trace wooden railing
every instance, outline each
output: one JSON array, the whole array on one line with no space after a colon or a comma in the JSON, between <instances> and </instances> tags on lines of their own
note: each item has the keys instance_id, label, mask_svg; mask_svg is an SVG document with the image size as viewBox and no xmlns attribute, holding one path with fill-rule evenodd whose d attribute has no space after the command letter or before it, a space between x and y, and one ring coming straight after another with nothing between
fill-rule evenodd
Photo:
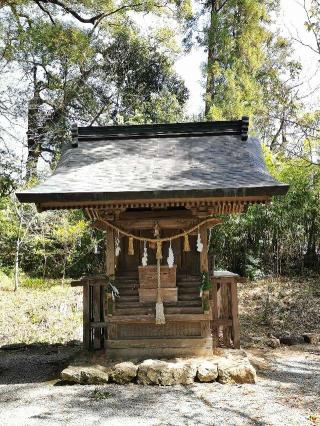
<instances>
[{"instance_id":1,"label":"wooden railing","mask_svg":"<svg viewBox=\"0 0 320 426\"><path fill-rule=\"evenodd\" d=\"M218 346L240 348L240 331L238 313L237 283L245 281L237 275L226 271L221 272L215 272L211 278L212 284L212 289L203 291L202 298L202 303L204 320L208 321L210 318L210 324L212 332L213 347L220 347ZM107 282L106 278L95 276L90 277L85 277L78 281L72 281L71 286L83 286L83 344L85 349L93 350L96 349L103 349L108 338L107 331L107 324L113 322L114 301L111 294L107 292ZM166 316L168 320L181 321L179 320L191 321L190 315L179 315L173 314ZM137 316L135 322L141 322L141 318ZM153 317L143 320L153 322ZM121 322L121 319L115 317L115 322Z\"/></svg>"},{"instance_id":2,"label":"wooden railing","mask_svg":"<svg viewBox=\"0 0 320 426\"><path fill-rule=\"evenodd\" d=\"M210 291L211 315L211 324L213 343L213 347L223 346L226 347L240 348L240 328L238 314L238 305L237 282L244 282L244 279L235 274L225 271L217 271L212 277L212 288Z\"/></svg>"},{"instance_id":3,"label":"wooden railing","mask_svg":"<svg viewBox=\"0 0 320 426\"><path fill-rule=\"evenodd\" d=\"M107 337L106 334L106 327L105 316L109 311L112 316L113 302L111 297L110 299L111 294L107 293L107 280L104 278L91 276L93 277L85 277L78 281L72 281L71 286L83 286L83 344L84 348L89 350L94 349L100 349L104 348Z\"/></svg>"}]
</instances>

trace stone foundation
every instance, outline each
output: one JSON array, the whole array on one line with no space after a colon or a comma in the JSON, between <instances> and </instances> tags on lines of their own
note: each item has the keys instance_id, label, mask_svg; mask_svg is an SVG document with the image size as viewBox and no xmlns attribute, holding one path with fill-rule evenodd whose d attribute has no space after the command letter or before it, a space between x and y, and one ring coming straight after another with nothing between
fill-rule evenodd
<instances>
[{"instance_id":1,"label":"stone foundation","mask_svg":"<svg viewBox=\"0 0 320 426\"><path fill-rule=\"evenodd\" d=\"M68 382L82 384L104 384L109 382L121 384L125 384L133 382L142 385L158 385L167 386L179 384L186 385L191 385L194 381L207 382L217 381L223 384L248 383L256 383L256 372L254 368L250 363L244 351L229 350L231 351L221 351L221 354L208 358L173 359L167 360L148 359L141 362L113 362L102 359L80 360L69 366L61 372L61 379Z\"/></svg>"}]
</instances>

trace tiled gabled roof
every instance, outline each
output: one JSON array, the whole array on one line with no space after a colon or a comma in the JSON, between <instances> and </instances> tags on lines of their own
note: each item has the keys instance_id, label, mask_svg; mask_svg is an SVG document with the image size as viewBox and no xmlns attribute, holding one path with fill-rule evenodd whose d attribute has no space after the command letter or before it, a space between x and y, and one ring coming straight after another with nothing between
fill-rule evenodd
<instances>
[{"instance_id":1,"label":"tiled gabled roof","mask_svg":"<svg viewBox=\"0 0 320 426\"><path fill-rule=\"evenodd\" d=\"M58 202L81 201L85 202L98 201L156 198L247 196L263 195L268 196L286 193L288 186L277 182L266 169L259 140L247 136L247 120L238 121L169 124L133 126L85 127L73 129L74 145L65 151L55 171L47 180L31 189L16 194L20 201L38 203L53 201Z\"/></svg>"}]
</instances>

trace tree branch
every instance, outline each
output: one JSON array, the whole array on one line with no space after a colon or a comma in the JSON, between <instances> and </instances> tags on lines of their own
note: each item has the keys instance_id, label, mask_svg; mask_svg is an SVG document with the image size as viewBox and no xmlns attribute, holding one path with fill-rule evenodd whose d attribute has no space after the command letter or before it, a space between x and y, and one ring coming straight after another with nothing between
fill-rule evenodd
<instances>
[{"instance_id":1,"label":"tree branch","mask_svg":"<svg viewBox=\"0 0 320 426\"><path fill-rule=\"evenodd\" d=\"M81 23L94 25L95 27L104 19L122 11L133 9L137 9L143 5L143 3L130 3L126 5L121 6L107 13L100 12L96 15L89 18L84 17L75 10L65 4L59 0L33 0L45 13L49 14L49 12L40 4L49 4L57 6L61 8L66 12L70 14ZM162 7L164 6L159 4L155 7ZM225 0L224 5L228 0ZM50 20L52 18L50 14Z\"/></svg>"},{"instance_id":2,"label":"tree branch","mask_svg":"<svg viewBox=\"0 0 320 426\"><path fill-rule=\"evenodd\" d=\"M55 22L52 16L48 10L43 6L39 0L34 0L35 2L42 11L46 14L47 14L52 24L55 25Z\"/></svg>"}]
</instances>

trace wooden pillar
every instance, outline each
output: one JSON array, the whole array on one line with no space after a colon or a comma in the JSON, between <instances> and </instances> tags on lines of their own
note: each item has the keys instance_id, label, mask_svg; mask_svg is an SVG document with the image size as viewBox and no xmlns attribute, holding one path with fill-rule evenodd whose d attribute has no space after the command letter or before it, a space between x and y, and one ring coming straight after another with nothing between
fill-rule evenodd
<instances>
[{"instance_id":1,"label":"wooden pillar","mask_svg":"<svg viewBox=\"0 0 320 426\"><path fill-rule=\"evenodd\" d=\"M93 322L100 322L101 320L100 310L101 308L100 297L100 286L98 285L92 285L92 318ZM95 327L93 330L93 349L100 349L101 347L101 335L102 331L100 327Z\"/></svg>"},{"instance_id":2,"label":"wooden pillar","mask_svg":"<svg viewBox=\"0 0 320 426\"><path fill-rule=\"evenodd\" d=\"M89 283L85 282L83 286L83 345L85 349L89 350L90 348L90 300L89 287Z\"/></svg>"},{"instance_id":3,"label":"wooden pillar","mask_svg":"<svg viewBox=\"0 0 320 426\"><path fill-rule=\"evenodd\" d=\"M219 344L219 336L218 315L218 284L214 277L212 279L211 300L211 310L212 314L211 321L212 336L213 344L213 348L216 348Z\"/></svg>"},{"instance_id":4,"label":"wooden pillar","mask_svg":"<svg viewBox=\"0 0 320 426\"><path fill-rule=\"evenodd\" d=\"M105 248L105 266L106 274L109 278L115 275L115 251L114 234L114 230L108 227L105 242L106 247ZM113 303L114 303L112 299L111 294L107 292L106 297L107 298L103 298L103 321L105 321L105 313L111 316L114 308ZM104 335L105 337L104 342L108 337L108 328L106 328ZM105 304L106 300L108 302Z\"/></svg>"},{"instance_id":5,"label":"wooden pillar","mask_svg":"<svg viewBox=\"0 0 320 426\"><path fill-rule=\"evenodd\" d=\"M221 302L221 320L225 321L229 321L232 317L231 306L231 288L232 284L228 278L222 278L220 286ZM231 347L231 328L230 324L228 325L223 325L223 342L226 347Z\"/></svg>"},{"instance_id":6,"label":"wooden pillar","mask_svg":"<svg viewBox=\"0 0 320 426\"><path fill-rule=\"evenodd\" d=\"M207 227L208 226L204 225L200 227L200 235L203 246L203 249L201 253L200 251L200 272L208 272L208 242L207 231Z\"/></svg>"},{"instance_id":7,"label":"wooden pillar","mask_svg":"<svg viewBox=\"0 0 320 426\"><path fill-rule=\"evenodd\" d=\"M115 254L114 237L114 233L113 229L109 228L108 227L105 242L106 242L105 263L106 275L109 277L114 275L115 273Z\"/></svg>"},{"instance_id":8,"label":"wooden pillar","mask_svg":"<svg viewBox=\"0 0 320 426\"><path fill-rule=\"evenodd\" d=\"M231 299L232 321L232 332L233 342L234 348L240 349L240 325L238 315L238 303L237 286L237 282L235 279L234 281L231 285Z\"/></svg>"}]
</instances>

